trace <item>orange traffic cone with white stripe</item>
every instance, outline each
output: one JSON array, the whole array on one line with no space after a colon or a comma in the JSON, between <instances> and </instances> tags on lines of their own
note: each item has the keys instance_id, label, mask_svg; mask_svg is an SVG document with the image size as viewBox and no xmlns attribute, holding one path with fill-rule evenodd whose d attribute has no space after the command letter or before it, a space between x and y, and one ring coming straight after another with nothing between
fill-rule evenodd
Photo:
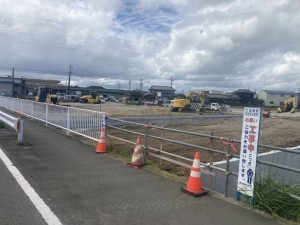
<instances>
[{"instance_id":1,"label":"orange traffic cone with white stripe","mask_svg":"<svg viewBox=\"0 0 300 225\"><path fill-rule=\"evenodd\" d=\"M186 187L182 187L181 189L182 191L191 195L195 197L199 197L208 193L208 191L204 190L202 186L201 170L200 165L200 153L196 151L194 159L193 164L188 182Z\"/></svg>"},{"instance_id":2,"label":"orange traffic cone with white stripe","mask_svg":"<svg viewBox=\"0 0 300 225\"><path fill-rule=\"evenodd\" d=\"M107 152L106 149L105 131L105 127L101 127L100 138L97 146L96 153L105 153Z\"/></svg>"},{"instance_id":3,"label":"orange traffic cone with white stripe","mask_svg":"<svg viewBox=\"0 0 300 225\"><path fill-rule=\"evenodd\" d=\"M142 137L138 136L135 147L132 158L131 163L126 163L131 167L136 168L140 168L145 165L144 158L143 150L142 147L141 142L141 138Z\"/></svg>"}]
</instances>

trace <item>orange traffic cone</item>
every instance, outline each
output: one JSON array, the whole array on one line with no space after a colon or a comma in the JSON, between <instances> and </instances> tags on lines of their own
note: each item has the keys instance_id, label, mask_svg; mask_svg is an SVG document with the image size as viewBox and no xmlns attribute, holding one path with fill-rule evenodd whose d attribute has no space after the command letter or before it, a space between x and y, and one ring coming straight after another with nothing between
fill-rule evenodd
<instances>
[{"instance_id":1,"label":"orange traffic cone","mask_svg":"<svg viewBox=\"0 0 300 225\"><path fill-rule=\"evenodd\" d=\"M96 153L105 153L107 152L106 149L105 131L105 127L102 127L101 130L100 134L100 138L97 146Z\"/></svg>"},{"instance_id":2,"label":"orange traffic cone","mask_svg":"<svg viewBox=\"0 0 300 225\"><path fill-rule=\"evenodd\" d=\"M203 195L208 193L208 191L204 190L202 187L201 169L200 166L200 153L196 151L191 172L188 182L187 187L182 187L181 190L195 197L199 197Z\"/></svg>"},{"instance_id":3,"label":"orange traffic cone","mask_svg":"<svg viewBox=\"0 0 300 225\"><path fill-rule=\"evenodd\" d=\"M145 165L143 151L141 143L141 139L140 136L138 136L135 147L132 158L131 163L126 163L131 167L136 168L140 168Z\"/></svg>"}]
</instances>

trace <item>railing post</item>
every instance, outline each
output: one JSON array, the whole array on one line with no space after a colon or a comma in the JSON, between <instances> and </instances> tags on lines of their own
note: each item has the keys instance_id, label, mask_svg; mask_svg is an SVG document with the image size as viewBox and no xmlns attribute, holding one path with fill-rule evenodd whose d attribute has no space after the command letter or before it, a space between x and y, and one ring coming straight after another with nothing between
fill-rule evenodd
<instances>
[{"instance_id":1,"label":"railing post","mask_svg":"<svg viewBox=\"0 0 300 225\"><path fill-rule=\"evenodd\" d=\"M46 121L46 127L48 124L48 104L46 102L46 119L45 117Z\"/></svg>"},{"instance_id":2,"label":"railing post","mask_svg":"<svg viewBox=\"0 0 300 225\"><path fill-rule=\"evenodd\" d=\"M70 133L70 109L68 106L67 113L67 135L71 134Z\"/></svg>"},{"instance_id":3,"label":"railing post","mask_svg":"<svg viewBox=\"0 0 300 225\"><path fill-rule=\"evenodd\" d=\"M23 120L20 120L19 118L18 125L18 142L17 140L18 144L22 144L23 142Z\"/></svg>"},{"instance_id":4,"label":"railing post","mask_svg":"<svg viewBox=\"0 0 300 225\"><path fill-rule=\"evenodd\" d=\"M20 110L23 115L23 101L21 100L19 100L21 104Z\"/></svg>"},{"instance_id":5,"label":"railing post","mask_svg":"<svg viewBox=\"0 0 300 225\"><path fill-rule=\"evenodd\" d=\"M224 192L224 196L227 197L228 195L228 188L229 180L229 176L231 172L229 169L230 167L230 156L231 158L230 149L230 145L227 146L226 155L226 164L225 179Z\"/></svg>"},{"instance_id":6,"label":"railing post","mask_svg":"<svg viewBox=\"0 0 300 225\"><path fill-rule=\"evenodd\" d=\"M213 140L212 136L214 136L214 132L211 132L210 143L210 149L213 149ZM213 152L210 151L210 159L209 163L211 167L213 164ZM209 176L210 189L212 190L213 186L212 175ZM210 167L209 166L209 171L212 172L212 168Z\"/></svg>"},{"instance_id":7,"label":"railing post","mask_svg":"<svg viewBox=\"0 0 300 225\"><path fill-rule=\"evenodd\" d=\"M31 105L31 113L30 111L31 115L31 120L33 118L33 114L34 102L32 102Z\"/></svg>"},{"instance_id":8,"label":"railing post","mask_svg":"<svg viewBox=\"0 0 300 225\"><path fill-rule=\"evenodd\" d=\"M159 156L161 152L162 150L163 152L163 142L164 144L163 140L161 140L159 152ZM165 125L162 125L161 134L161 138L164 138L164 128L163 130L164 126ZM159 163L160 168L162 164L162 160L160 157L159 162Z\"/></svg>"},{"instance_id":9,"label":"railing post","mask_svg":"<svg viewBox=\"0 0 300 225\"><path fill-rule=\"evenodd\" d=\"M144 159L144 163L146 162L146 158L148 153L147 145L147 141L148 137L147 138L148 134L148 129L149 127L148 120L145 127L145 131L144 144L144 149L143 153Z\"/></svg>"}]
</instances>

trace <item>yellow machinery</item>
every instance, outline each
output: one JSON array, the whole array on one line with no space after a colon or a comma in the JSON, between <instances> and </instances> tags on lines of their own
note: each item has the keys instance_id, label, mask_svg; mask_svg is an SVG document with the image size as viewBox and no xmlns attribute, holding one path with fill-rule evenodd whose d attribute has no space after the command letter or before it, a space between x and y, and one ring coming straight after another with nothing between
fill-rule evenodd
<instances>
[{"instance_id":1,"label":"yellow machinery","mask_svg":"<svg viewBox=\"0 0 300 225\"><path fill-rule=\"evenodd\" d=\"M45 102L49 104L58 104L58 100L56 95L47 94L46 99L45 101L41 100L42 99L38 96L35 96L35 101L41 102Z\"/></svg>"},{"instance_id":2,"label":"yellow machinery","mask_svg":"<svg viewBox=\"0 0 300 225\"><path fill-rule=\"evenodd\" d=\"M280 113L285 112L289 112L293 113L297 111L297 102L295 97L291 97L293 98L290 98L284 101L283 106L282 106L278 108L277 107L277 112Z\"/></svg>"},{"instance_id":3,"label":"yellow machinery","mask_svg":"<svg viewBox=\"0 0 300 225\"><path fill-rule=\"evenodd\" d=\"M190 93L185 96L186 95L180 95L173 100L172 102L171 111L174 112L179 112L177 111L186 112L196 112L198 108L200 112L204 110L205 102L205 96L203 92L199 93L195 92L190 92Z\"/></svg>"},{"instance_id":4,"label":"yellow machinery","mask_svg":"<svg viewBox=\"0 0 300 225\"><path fill-rule=\"evenodd\" d=\"M88 103L97 104L101 103L101 101L100 97L92 93L93 94L87 95L80 97L79 102L82 103Z\"/></svg>"},{"instance_id":5,"label":"yellow machinery","mask_svg":"<svg viewBox=\"0 0 300 225\"><path fill-rule=\"evenodd\" d=\"M179 97L175 97L177 98L173 99L171 109L169 109L173 112L178 112L179 110L184 111L194 111L190 108L191 102L185 97L181 96Z\"/></svg>"},{"instance_id":6,"label":"yellow machinery","mask_svg":"<svg viewBox=\"0 0 300 225\"><path fill-rule=\"evenodd\" d=\"M58 102L58 100L57 95L50 94L51 90L50 88L46 87L39 87L38 92L36 97L35 95L35 101L40 102L45 102L51 104L57 104Z\"/></svg>"}]
</instances>

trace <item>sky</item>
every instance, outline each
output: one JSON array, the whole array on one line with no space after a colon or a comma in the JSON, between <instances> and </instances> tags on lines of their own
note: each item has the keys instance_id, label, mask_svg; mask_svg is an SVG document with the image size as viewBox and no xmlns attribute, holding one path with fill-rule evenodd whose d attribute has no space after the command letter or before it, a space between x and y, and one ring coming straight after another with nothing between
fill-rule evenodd
<instances>
[{"instance_id":1,"label":"sky","mask_svg":"<svg viewBox=\"0 0 300 225\"><path fill-rule=\"evenodd\" d=\"M123 90L141 88L146 91L153 85L173 86L179 93L204 90L233 91L239 89L248 89L253 91L268 90L287 90L297 92L300 88L300 0L294 0L225 0L71 0L0 0L0 76L12 75L12 68L15 68L15 77L24 77L60 80L62 84L67 84L69 71L71 71L71 84L85 87L94 85Z\"/></svg>"}]
</instances>

